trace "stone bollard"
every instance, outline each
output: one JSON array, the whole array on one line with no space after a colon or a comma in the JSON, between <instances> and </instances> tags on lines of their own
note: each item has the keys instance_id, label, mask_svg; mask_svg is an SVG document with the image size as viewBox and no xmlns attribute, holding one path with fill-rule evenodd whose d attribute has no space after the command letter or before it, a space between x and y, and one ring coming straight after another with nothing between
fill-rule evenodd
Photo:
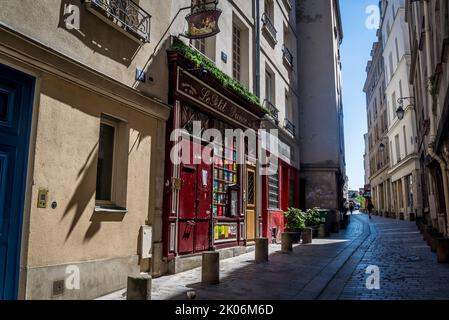
<instances>
[{"instance_id":1,"label":"stone bollard","mask_svg":"<svg viewBox=\"0 0 449 320\"><path fill-rule=\"evenodd\" d=\"M324 224L320 224L318 230L318 238L325 238L326 236L326 225Z\"/></svg>"},{"instance_id":2,"label":"stone bollard","mask_svg":"<svg viewBox=\"0 0 449 320\"><path fill-rule=\"evenodd\" d=\"M266 238L260 238L255 240L255 260L257 263L266 262L269 260L269 254L268 239Z\"/></svg>"},{"instance_id":3,"label":"stone bollard","mask_svg":"<svg viewBox=\"0 0 449 320\"><path fill-rule=\"evenodd\" d=\"M286 232L281 234L281 249L282 253L289 253L293 251L293 239L292 234L288 232Z\"/></svg>"},{"instance_id":4,"label":"stone bollard","mask_svg":"<svg viewBox=\"0 0 449 320\"><path fill-rule=\"evenodd\" d=\"M202 284L214 285L219 283L219 271L220 273L219 264L219 252L203 252L202 257L202 276L201 280Z\"/></svg>"},{"instance_id":5,"label":"stone bollard","mask_svg":"<svg viewBox=\"0 0 449 320\"><path fill-rule=\"evenodd\" d=\"M127 300L151 300L151 281L152 279L150 275L146 274L140 274L138 275L128 276L127 283Z\"/></svg>"},{"instance_id":6,"label":"stone bollard","mask_svg":"<svg viewBox=\"0 0 449 320\"><path fill-rule=\"evenodd\" d=\"M302 232L302 244L308 244L312 243L312 228L305 228Z\"/></svg>"},{"instance_id":7,"label":"stone bollard","mask_svg":"<svg viewBox=\"0 0 449 320\"><path fill-rule=\"evenodd\" d=\"M437 239L437 259L438 263L449 263L449 238L441 238Z\"/></svg>"}]
</instances>

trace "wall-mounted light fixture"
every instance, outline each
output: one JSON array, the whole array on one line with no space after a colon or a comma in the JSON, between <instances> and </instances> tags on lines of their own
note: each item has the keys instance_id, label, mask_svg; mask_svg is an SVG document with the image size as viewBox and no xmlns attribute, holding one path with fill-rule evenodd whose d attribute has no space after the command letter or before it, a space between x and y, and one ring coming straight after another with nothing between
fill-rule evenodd
<instances>
[{"instance_id":1,"label":"wall-mounted light fixture","mask_svg":"<svg viewBox=\"0 0 449 320\"><path fill-rule=\"evenodd\" d=\"M408 100L411 103L406 107L414 107L415 103L415 97L402 97L397 100L399 106L396 111L396 114L399 120L403 120L403 119L405 115L404 101Z\"/></svg>"},{"instance_id":2,"label":"wall-mounted light fixture","mask_svg":"<svg viewBox=\"0 0 449 320\"><path fill-rule=\"evenodd\" d=\"M383 141L388 140L390 139L387 137L382 137L381 142L379 146L379 150L380 152L384 152L386 148L385 143L384 145Z\"/></svg>"}]
</instances>

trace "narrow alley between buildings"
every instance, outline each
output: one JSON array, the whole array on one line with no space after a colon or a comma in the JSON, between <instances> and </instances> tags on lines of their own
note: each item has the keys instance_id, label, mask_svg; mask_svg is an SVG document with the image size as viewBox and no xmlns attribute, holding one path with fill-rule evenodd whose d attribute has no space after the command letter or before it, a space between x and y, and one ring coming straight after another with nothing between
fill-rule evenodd
<instances>
[{"instance_id":1,"label":"narrow alley between buildings","mask_svg":"<svg viewBox=\"0 0 449 320\"><path fill-rule=\"evenodd\" d=\"M281 253L280 245L270 245L270 262L258 264L254 263L254 252L220 261L220 284L215 286L201 286L201 268L169 276L153 279L152 300L178 300L187 299L187 292L194 292L197 300L260 300L283 299L291 300L316 299L321 300L348 299L352 300L363 299L387 300L406 299L449 299L449 265L436 264L436 254L431 252L430 248L423 239L415 223L375 216L370 221L365 214L354 214L347 229L326 239L314 239L312 245L296 245L292 254ZM379 268L379 288L367 289L367 283L373 275L370 271L373 266ZM99 299L126 300L126 291L122 290Z\"/></svg>"}]
</instances>

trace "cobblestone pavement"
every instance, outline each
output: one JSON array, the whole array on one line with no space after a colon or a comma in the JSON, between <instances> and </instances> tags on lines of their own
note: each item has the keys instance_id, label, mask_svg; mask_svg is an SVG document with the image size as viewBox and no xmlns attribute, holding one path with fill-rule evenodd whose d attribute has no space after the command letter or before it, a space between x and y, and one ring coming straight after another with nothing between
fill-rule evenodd
<instances>
[{"instance_id":1,"label":"cobblestone pavement","mask_svg":"<svg viewBox=\"0 0 449 320\"><path fill-rule=\"evenodd\" d=\"M152 279L152 299L158 300L175 299L186 299L187 291L195 291L196 299L227 300L253 299L262 300L285 299L324 299L328 300L339 299L449 299L449 266L436 264L436 256L423 240L414 223L378 217L368 220L367 215L353 215L351 223L347 229L326 239L314 239L313 244L295 246L292 254L281 254L279 245L270 245L270 262L258 264L254 263L254 252L229 259L220 261L220 284L215 286L201 286L201 267L183 273ZM380 290L368 290L365 285L368 276L365 272L369 265L378 265L380 272ZM121 290L100 299L124 299L125 291Z\"/></svg>"},{"instance_id":2,"label":"cobblestone pavement","mask_svg":"<svg viewBox=\"0 0 449 320\"><path fill-rule=\"evenodd\" d=\"M449 299L449 266L436 263L436 254L431 252L430 248L423 239L414 222L408 222L378 217L373 217L372 226L373 239L341 293L339 299L385 299L389 300L412 299ZM365 280L368 275L364 274L368 265L375 265L379 267L380 273L380 290L367 290L365 286Z\"/></svg>"}]
</instances>

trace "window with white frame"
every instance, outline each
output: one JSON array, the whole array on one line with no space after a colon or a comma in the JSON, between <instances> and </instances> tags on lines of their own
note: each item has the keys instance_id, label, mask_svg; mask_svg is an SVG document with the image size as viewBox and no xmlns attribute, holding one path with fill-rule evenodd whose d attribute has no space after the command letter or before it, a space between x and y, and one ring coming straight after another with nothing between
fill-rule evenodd
<instances>
[{"instance_id":1,"label":"window with white frame","mask_svg":"<svg viewBox=\"0 0 449 320\"><path fill-rule=\"evenodd\" d=\"M100 207L104 206L108 206L126 208L127 171L128 167L128 150L129 138L127 124L121 121L106 115L102 115L100 124L98 148L97 173L96 182L96 205Z\"/></svg>"}]
</instances>

